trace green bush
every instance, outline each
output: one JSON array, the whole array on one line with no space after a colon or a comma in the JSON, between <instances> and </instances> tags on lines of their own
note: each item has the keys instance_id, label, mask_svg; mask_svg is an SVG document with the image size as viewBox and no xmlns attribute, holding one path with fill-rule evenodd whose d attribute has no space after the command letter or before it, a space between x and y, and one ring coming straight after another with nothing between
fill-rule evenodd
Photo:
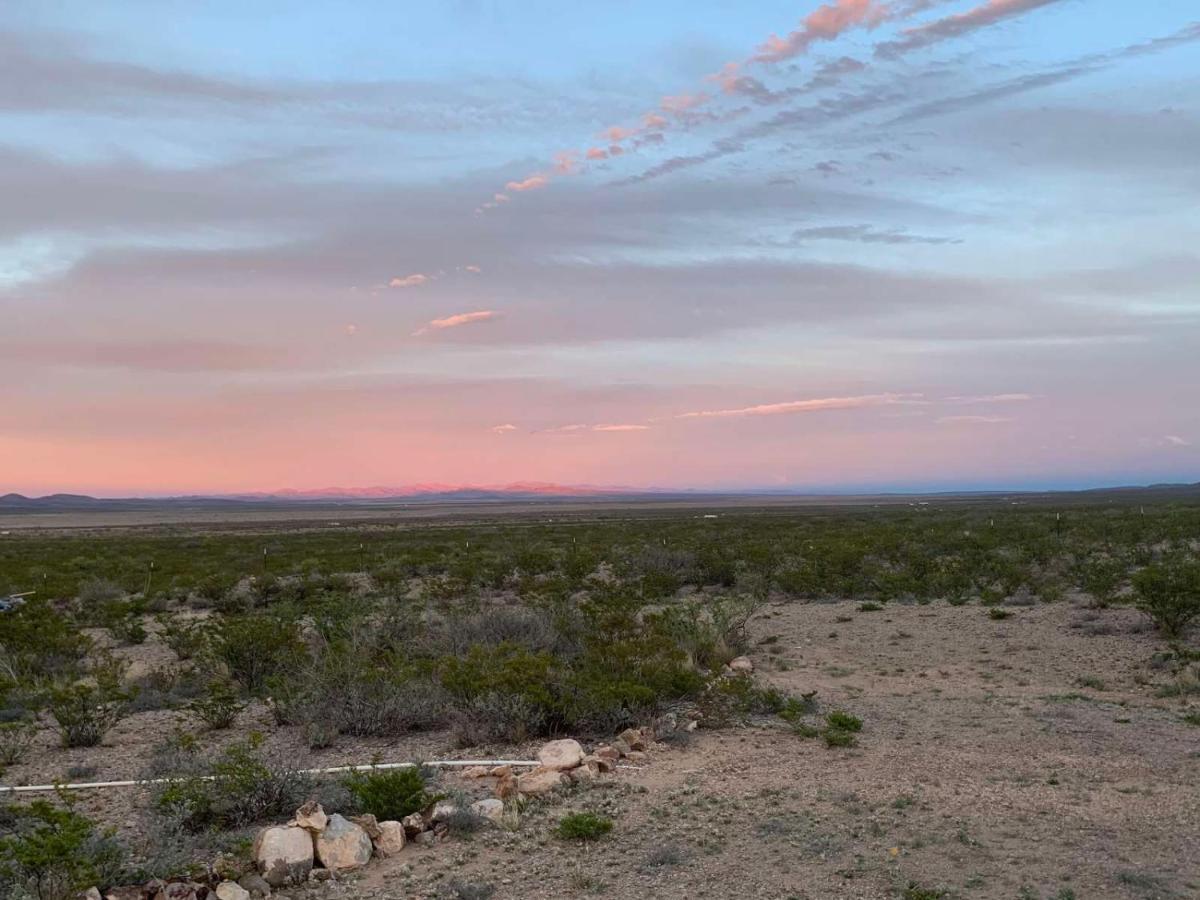
<instances>
[{"instance_id":1,"label":"green bush","mask_svg":"<svg viewBox=\"0 0 1200 900\"><path fill-rule=\"evenodd\" d=\"M24 893L40 900L71 900L80 891L92 886L106 887L120 879L126 856L124 849L109 832L100 831L94 823L69 807L61 808L45 800L37 800L26 806L8 806L0 819L0 894L6 897L17 897Z\"/></svg>"},{"instance_id":2,"label":"green bush","mask_svg":"<svg viewBox=\"0 0 1200 900\"><path fill-rule=\"evenodd\" d=\"M213 633L211 647L216 659L226 666L231 676L251 694L261 694L269 679L295 669L308 655L296 623L275 615L263 614L251 614L225 618L217 624Z\"/></svg>"},{"instance_id":3,"label":"green bush","mask_svg":"<svg viewBox=\"0 0 1200 900\"><path fill-rule=\"evenodd\" d=\"M559 839L585 841L596 840L608 834L612 831L614 823L609 819L591 812L578 812L565 815L559 822L555 830L556 835Z\"/></svg>"},{"instance_id":4,"label":"green bush","mask_svg":"<svg viewBox=\"0 0 1200 900\"><path fill-rule=\"evenodd\" d=\"M204 694L191 700L187 705L187 710L210 729L220 730L229 728L246 705L239 697L233 685L221 679L213 679Z\"/></svg>"},{"instance_id":5,"label":"green bush","mask_svg":"<svg viewBox=\"0 0 1200 900\"><path fill-rule=\"evenodd\" d=\"M312 785L310 779L289 766L277 764L265 758L261 750L263 737L252 733L246 740L229 745L214 759L205 759L195 741L186 737L177 738L172 747L174 754L170 763L171 769L187 771L158 790L154 805L160 812L176 819L189 831L198 832L210 829L233 829L290 815L304 800Z\"/></svg>"},{"instance_id":6,"label":"green bush","mask_svg":"<svg viewBox=\"0 0 1200 900\"><path fill-rule=\"evenodd\" d=\"M32 745L37 733L37 725L33 722L19 720L0 723L0 768L18 764Z\"/></svg>"},{"instance_id":7,"label":"green bush","mask_svg":"<svg viewBox=\"0 0 1200 900\"><path fill-rule=\"evenodd\" d=\"M134 693L121 685L123 666L113 659L97 664L93 672L94 683L80 682L53 689L50 694L49 710L60 730L63 745L70 748L98 746L112 727L126 715Z\"/></svg>"},{"instance_id":8,"label":"green bush","mask_svg":"<svg viewBox=\"0 0 1200 900\"><path fill-rule=\"evenodd\" d=\"M441 799L441 795L430 793L426 776L419 765L393 769L370 769L353 771L342 781L364 813L373 814L379 820L401 820L406 816L419 812Z\"/></svg>"},{"instance_id":9,"label":"green bush","mask_svg":"<svg viewBox=\"0 0 1200 900\"><path fill-rule=\"evenodd\" d=\"M1181 636L1188 626L1200 613L1200 561L1177 556L1145 567L1134 576L1133 581L1138 607L1152 619L1164 636L1174 638Z\"/></svg>"},{"instance_id":10,"label":"green bush","mask_svg":"<svg viewBox=\"0 0 1200 900\"><path fill-rule=\"evenodd\" d=\"M841 710L834 710L826 715L826 722L828 727L839 729L850 732L857 733L862 730L863 724L861 719L851 714Z\"/></svg>"}]
</instances>

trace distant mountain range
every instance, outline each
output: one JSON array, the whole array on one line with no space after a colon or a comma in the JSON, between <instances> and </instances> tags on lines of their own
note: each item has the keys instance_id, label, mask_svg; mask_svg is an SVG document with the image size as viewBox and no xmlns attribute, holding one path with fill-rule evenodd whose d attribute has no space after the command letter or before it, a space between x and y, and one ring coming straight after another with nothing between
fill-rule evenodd
<instances>
[{"instance_id":1,"label":"distant mountain range","mask_svg":"<svg viewBox=\"0 0 1200 900\"><path fill-rule=\"evenodd\" d=\"M33 498L16 493L0 494L0 512L57 512L90 510L186 508L195 509L233 509L268 506L335 505L364 506L401 503L426 504L461 502L630 499L664 500L674 498L701 500L705 498L764 497L828 498L835 501L869 497L962 497L1023 497L1072 496L1093 500L1108 495L1125 498L1136 493L1158 498L1174 496L1200 499L1200 483L1107 487L1076 491L1019 490L1005 491L867 492L858 495L772 490L749 490L739 491L644 489L564 485L536 482L521 482L498 486L457 486L433 483L399 487L333 488L219 495L196 495L163 497L99 498L86 495L62 493Z\"/></svg>"}]
</instances>

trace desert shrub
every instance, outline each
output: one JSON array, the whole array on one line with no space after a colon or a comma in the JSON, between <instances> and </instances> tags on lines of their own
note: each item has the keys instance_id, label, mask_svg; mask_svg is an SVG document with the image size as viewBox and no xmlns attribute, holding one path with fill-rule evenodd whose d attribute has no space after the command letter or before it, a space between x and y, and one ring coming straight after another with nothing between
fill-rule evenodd
<instances>
[{"instance_id":1,"label":"desert shrub","mask_svg":"<svg viewBox=\"0 0 1200 900\"><path fill-rule=\"evenodd\" d=\"M169 749L170 764L181 776L172 780L158 790L153 804L161 813L175 817L188 831L197 832L212 828L225 829L237 828L289 815L305 798L311 787L310 779L294 769L266 758L262 751L263 737L256 733L227 747L215 758L207 759L201 755L198 743L178 736Z\"/></svg>"},{"instance_id":2,"label":"desert shrub","mask_svg":"<svg viewBox=\"0 0 1200 900\"><path fill-rule=\"evenodd\" d=\"M106 888L120 878L126 856L125 850L110 833L102 831L91 821L68 806L64 809L46 800L36 800L26 806L8 806L0 817L0 895L15 899L24 896L41 900L70 900L80 891L94 885Z\"/></svg>"},{"instance_id":3,"label":"desert shrub","mask_svg":"<svg viewBox=\"0 0 1200 900\"><path fill-rule=\"evenodd\" d=\"M362 812L374 815L379 820L401 820L406 816L419 812L441 799L441 795L429 792L427 776L419 765L400 768L355 770L342 780Z\"/></svg>"},{"instance_id":4,"label":"desert shrub","mask_svg":"<svg viewBox=\"0 0 1200 900\"><path fill-rule=\"evenodd\" d=\"M246 705L240 698L233 685L222 679L212 679L204 693L190 701L187 706L188 711L208 728L218 730L229 728Z\"/></svg>"},{"instance_id":5,"label":"desert shrub","mask_svg":"<svg viewBox=\"0 0 1200 900\"><path fill-rule=\"evenodd\" d=\"M207 646L209 631L201 620L187 618L180 616L170 616L162 615L157 618L161 639L178 657L181 661L187 661L201 655Z\"/></svg>"},{"instance_id":6,"label":"desert shrub","mask_svg":"<svg viewBox=\"0 0 1200 900\"><path fill-rule=\"evenodd\" d=\"M0 771L5 767L20 763L33 743L37 733L37 727L35 722L18 720L0 723Z\"/></svg>"},{"instance_id":7,"label":"desert shrub","mask_svg":"<svg viewBox=\"0 0 1200 900\"><path fill-rule=\"evenodd\" d=\"M49 710L60 730L63 746L68 747L91 747L99 745L109 730L126 715L134 692L123 687L121 681L124 667L115 660L105 660L93 667L92 682L80 682L53 689L50 694Z\"/></svg>"},{"instance_id":8,"label":"desert shrub","mask_svg":"<svg viewBox=\"0 0 1200 900\"><path fill-rule=\"evenodd\" d=\"M451 715L452 725L459 745L465 747L494 743L519 743L547 732L548 708L521 694L488 692L457 703Z\"/></svg>"},{"instance_id":9,"label":"desert shrub","mask_svg":"<svg viewBox=\"0 0 1200 900\"><path fill-rule=\"evenodd\" d=\"M841 710L834 710L827 714L825 718L828 727L855 733L862 731L863 724L861 719L851 714Z\"/></svg>"},{"instance_id":10,"label":"desert shrub","mask_svg":"<svg viewBox=\"0 0 1200 900\"><path fill-rule=\"evenodd\" d=\"M157 710L169 710L178 709L194 698L201 696L207 686L208 679L192 667L177 669L160 666L133 680L130 687L136 692L128 705L128 712L133 713Z\"/></svg>"},{"instance_id":11,"label":"desert shrub","mask_svg":"<svg viewBox=\"0 0 1200 900\"><path fill-rule=\"evenodd\" d=\"M1177 556L1147 566L1133 576L1138 608L1148 614L1165 637L1172 638L1180 636L1194 619L1200 615L1200 561Z\"/></svg>"},{"instance_id":12,"label":"desert shrub","mask_svg":"<svg viewBox=\"0 0 1200 900\"><path fill-rule=\"evenodd\" d=\"M78 627L44 600L36 599L0 616L0 673L14 680L25 681L71 676L77 674L92 644L91 640L80 631Z\"/></svg>"},{"instance_id":13,"label":"desert shrub","mask_svg":"<svg viewBox=\"0 0 1200 900\"><path fill-rule=\"evenodd\" d=\"M795 701L774 688L760 688L749 675L739 674L734 676L712 679L699 699L699 706L705 723L712 727L723 727L744 722L749 716L783 714L789 711L793 718L799 715L797 704L802 701Z\"/></svg>"},{"instance_id":14,"label":"desert shrub","mask_svg":"<svg viewBox=\"0 0 1200 900\"><path fill-rule=\"evenodd\" d=\"M296 668L307 655L307 649L301 638L298 624L280 617L266 614L251 614L225 618L216 625L212 633L211 649L216 660L224 664L232 678L239 682L248 693L258 694L263 691L269 678L281 675Z\"/></svg>"},{"instance_id":15,"label":"desert shrub","mask_svg":"<svg viewBox=\"0 0 1200 900\"><path fill-rule=\"evenodd\" d=\"M87 607L119 600L124 597L126 592L118 585L111 581L100 578L95 578L85 582L80 585L76 596L79 603L88 611Z\"/></svg>"},{"instance_id":16,"label":"desert shrub","mask_svg":"<svg viewBox=\"0 0 1200 900\"><path fill-rule=\"evenodd\" d=\"M941 900L949 895L946 891L941 889L927 888L921 886L915 882L909 882L903 893L903 900Z\"/></svg>"},{"instance_id":17,"label":"desert shrub","mask_svg":"<svg viewBox=\"0 0 1200 900\"><path fill-rule=\"evenodd\" d=\"M576 812L565 815L559 822L555 829L555 834L559 839L583 841L596 840L611 832L614 824L612 820L592 812Z\"/></svg>"}]
</instances>

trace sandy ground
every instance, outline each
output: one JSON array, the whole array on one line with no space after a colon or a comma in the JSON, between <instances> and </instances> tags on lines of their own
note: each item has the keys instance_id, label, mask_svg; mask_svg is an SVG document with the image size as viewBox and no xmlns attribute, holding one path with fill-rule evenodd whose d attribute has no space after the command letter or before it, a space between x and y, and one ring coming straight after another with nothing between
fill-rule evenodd
<instances>
[{"instance_id":1,"label":"sandy ground","mask_svg":"<svg viewBox=\"0 0 1200 900\"><path fill-rule=\"evenodd\" d=\"M654 746L647 764L530 807L515 830L494 830L377 862L359 878L291 892L350 897L485 896L489 884L497 898L632 897L898 898L909 881L963 898L1200 898L1200 729L1182 722L1185 701L1155 697L1171 675L1148 664L1161 643L1134 610L1092 612L1068 604L1015 608L1011 618L995 622L980 606L911 606L861 613L855 604L776 604L753 622L758 677L796 694L815 690L823 709L844 708L865 720L857 746L838 750L769 722L723 731L699 731L687 747ZM92 765L95 779L136 776L152 742L171 730L175 714L152 711L129 718L98 751L53 748L51 733L42 735L43 749L5 775L8 784L62 778L70 765ZM374 754L393 759L458 755L446 734L425 735L401 742L343 744L314 755L300 749L295 733L272 733L270 745L314 766L363 761ZM607 812L616 823L612 836L588 845L563 844L549 833L562 814L578 808ZM132 825L136 794L88 794L84 805L117 825ZM245 712L239 730L271 726L264 708ZM491 752L529 754L527 748L491 748ZM462 782L468 790L483 791L486 784Z\"/></svg>"}]
</instances>

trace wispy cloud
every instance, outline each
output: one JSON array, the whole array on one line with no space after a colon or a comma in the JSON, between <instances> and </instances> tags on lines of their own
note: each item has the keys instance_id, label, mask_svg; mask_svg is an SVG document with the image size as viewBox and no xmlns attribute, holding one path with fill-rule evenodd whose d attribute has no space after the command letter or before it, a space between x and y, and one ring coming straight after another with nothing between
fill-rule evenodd
<instances>
[{"instance_id":1,"label":"wispy cloud","mask_svg":"<svg viewBox=\"0 0 1200 900\"><path fill-rule=\"evenodd\" d=\"M946 237L912 234L899 229L879 230L869 225L857 225L827 226L816 226L794 230L791 237L792 243L802 243L813 240L828 240L856 242L870 244L926 244L939 245L961 243L961 239Z\"/></svg>"},{"instance_id":2,"label":"wispy cloud","mask_svg":"<svg viewBox=\"0 0 1200 900\"><path fill-rule=\"evenodd\" d=\"M967 425L976 424L998 424L1013 421L1009 417L978 415L952 415L940 417L935 419L935 423L941 425L948 425L963 424Z\"/></svg>"},{"instance_id":3,"label":"wispy cloud","mask_svg":"<svg viewBox=\"0 0 1200 900\"><path fill-rule=\"evenodd\" d=\"M1165 435L1162 440L1165 445L1175 447L1189 447L1192 445L1190 441L1180 436L1171 434L1173 435Z\"/></svg>"},{"instance_id":4,"label":"wispy cloud","mask_svg":"<svg viewBox=\"0 0 1200 900\"><path fill-rule=\"evenodd\" d=\"M387 285L392 288L404 289L423 286L434 280L435 276L421 273L416 273L405 276L392 278Z\"/></svg>"},{"instance_id":5,"label":"wispy cloud","mask_svg":"<svg viewBox=\"0 0 1200 900\"><path fill-rule=\"evenodd\" d=\"M875 28L896 14L897 7L874 0L836 0L836 2L823 5L803 19L802 26L783 37L772 35L758 49L750 61L761 63L772 63L786 60L807 52L814 42L834 40L847 30L858 27Z\"/></svg>"},{"instance_id":6,"label":"wispy cloud","mask_svg":"<svg viewBox=\"0 0 1200 900\"><path fill-rule=\"evenodd\" d=\"M495 310L481 310L458 314L432 320L421 328L413 332L413 336L420 336L433 331L444 330L493 319L500 314Z\"/></svg>"},{"instance_id":7,"label":"wispy cloud","mask_svg":"<svg viewBox=\"0 0 1200 900\"><path fill-rule=\"evenodd\" d=\"M750 416L765 416L816 412L828 410L840 410L889 405L921 400L923 395L919 394L883 393L878 394L798 400L736 408L687 412L675 415L679 419L708 418L726 418Z\"/></svg>"},{"instance_id":8,"label":"wispy cloud","mask_svg":"<svg viewBox=\"0 0 1200 900\"><path fill-rule=\"evenodd\" d=\"M877 56L890 58L949 39L954 38L1043 7L1057 3L1063 0L989 0L981 5L964 12L948 16L920 26L904 30L900 39L879 44L875 52Z\"/></svg>"},{"instance_id":9,"label":"wispy cloud","mask_svg":"<svg viewBox=\"0 0 1200 900\"><path fill-rule=\"evenodd\" d=\"M598 432L636 432L649 430L650 426L643 424L603 424L593 426L592 430Z\"/></svg>"},{"instance_id":10,"label":"wispy cloud","mask_svg":"<svg viewBox=\"0 0 1200 900\"><path fill-rule=\"evenodd\" d=\"M491 427L490 431L497 434L507 434L518 430L516 425L505 423L507 424L502 424Z\"/></svg>"}]
</instances>

